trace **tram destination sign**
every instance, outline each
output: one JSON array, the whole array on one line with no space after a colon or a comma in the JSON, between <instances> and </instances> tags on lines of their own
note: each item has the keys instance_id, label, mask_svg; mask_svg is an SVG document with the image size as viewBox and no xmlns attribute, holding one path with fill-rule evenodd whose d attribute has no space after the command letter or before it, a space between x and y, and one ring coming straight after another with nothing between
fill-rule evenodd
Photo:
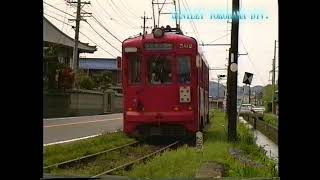
<instances>
[{"instance_id":1,"label":"tram destination sign","mask_svg":"<svg viewBox=\"0 0 320 180\"><path fill-rule=\"evenodd\" d=\"M173 44L169 43L145 43L144 45L144 49L147 50L155 51L156 50L169 50L173 49Z\"/></svg>"}]
</instances>

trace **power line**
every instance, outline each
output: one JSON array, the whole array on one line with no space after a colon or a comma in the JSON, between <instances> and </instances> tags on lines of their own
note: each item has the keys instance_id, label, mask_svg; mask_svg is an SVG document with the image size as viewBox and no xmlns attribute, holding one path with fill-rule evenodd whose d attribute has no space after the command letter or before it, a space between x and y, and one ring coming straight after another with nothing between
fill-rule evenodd
<instances>
[{"instance_id":1,"label":"power line","mask_svg":"<svg viewBox=\"0 0 320 180\"><path fill-rule=\"evenodd\" d=\"M98 19L99 18L97 18L93 15L91 15L91 18L92 16L96 23L97 23L105 30L112 36L116 39L121 43L123 42L120 40L118 39L120 38L118 38L105 27ZM87 13L87 12L83 10L83 12Z\"/></svg>"},{"instance_id":2,"label":"power line","mask_svg":"<svg viewBox=\"0 0 320 180\"><path fill-rule=\"evenodd\" d=\"M117 57L115 56L104 49L92 40L87 36L81 32L79 33L81 34L87 38L89 40L95 44L99 47L104 51L110 55L114 57Z\"/></svg>"},{"instance_id":3,"label":"power line","mask_svg":"<svg viewBox=\"0 0 320 180\"><path fill-rule=\"evenodd\" d=\"M189 22L193 30L194 31L197 38L198 39L201 41L199 34L195 25L192 19L190 19ZM183 4L185 10L191 14L191 13L190 9L186 0L182 0L182 4Z\"/></svg>"},{"instance_id":4,"label":"power line","mask_svg":"<svg viewBox=\"0 0 320 180\"><path fill-rule=\"evenodd\" d=\"M130 27L135 28L136 25L131 23L131 22L122 15L121 16L121 12L119 13L117 8L115 7L117 10L117 11L113 8L112 3L114 6L115 6L113 1L111 1L112 4L109 3L109 1L107 1L107 2L113 11L119 16L120 20L129 25Z\"/></svg>"},{"instance_id":5,"label":"power line","mask_svg":"<svg viewBox=\"0 0 320 180\"><path fill-rule=\"evenodd\" d=\"M112 17L105 9L106 8L103 8L101 4L100 4L98 0L96 0L96 1L98 5L103 11L106 15L107 13L108 19L109 19L115 22L120 26L123 27L123 25L120 24L117 19ZM123 24L127 27L128 27L135 28L131 26L126 22L124 22L124 20L120 18L119 18L122 22L122 24ZM113 10L114 11L113 7L110 5L109 5ZM98 14L97 12L96 14Z\"/></svg>"},{"instance_id":6,"label":"power line","mask_svg":"<svg viewBox=\"0 0 320 180\"><path fill-rule=\"evenodd\" d=\"M86 22L91 28L92 29L105 41L111 46L115 49L120 53L121 53L121 51L115 47L109 42L100 34L95 30L89 22Z\"/></svg>"},{"instance_id":7,"label":"power line","mask_svg":"<svg viewBox=\"0 0 320 180\"><path fill-rule=\"evenodd\" d=\"M46 11L54 14L63 18L64 18L66 17L62 15L50 10L46 9L43 9Z\"/></svg>"},{"instance_id":8,"label":"power line","mask_svg":"<svg viewBox=\"0 0 320 180\"><path fill-rule=\"evenodd\" d=\"M112 36L116 39L121 43L123 42L120 40L114 35L104 26L102 26L104 25L100 22L92 15L93 19L104 29Z\"/></svg>"},{"instance_id":9,"label":"power line","mask_svg":"<svg viewBox=\"0 0 320 180\"><path fill-rule=\"evenodd\" d=\"M99 11L100 13L99 9L98 11L94 8L91 6L90 7L91 12L94 12L95 15L101 19L105 19L106 18L101 18L101 16L106 17L108 16L107 20L108 19L114 22L120 26L123 27L115 18L112 18L110 14L106 11L105 12L105 8L104 8L100 5L98 1L96 1L103 11L104 12L108 15L107 16L104 14L100 16L98 12ZM82 10L85 12L87 11Z\"/></svg>"},{"instance_id":10,"label":"power line","mask_svg":"<svg viewBox=\"0 0 320 180\"><path fill-rule=\"evenodd\" d=\"M80 31L78 32L84 36L94 44L95 44L103 50L110 55L114 57L117 57L115 56L104 49L101 47L103 46L101 46L97 43L91 39L83 33ZM72 27L74 27L74 26L63 21L52 16L45 13L44 14L46 15L57 20L58 21Z\"/></svg>"},{"instance_id":11,"label":"power line","mask_svg":"<svg viewBox=\"0 0 320 180\"><path fill-rule=\"evenodd\" d=\"M45 4L57 10L70 16L75 17L75 16L66 12L65 12L62 10L58 8L56 8L56 7L52 5L47 3L47 2L44 1Z\"/></svg>"},{"instance_id":12,"label":"power line","mask_svg":"<svg viewBox=\"0 0 320 180\"><path fill-rule=\"evenodd\" d=\"M96 1L98 5L99 6L100 6L103 11L110 17L111 20L112 18L112 16L104 9L106 8L103 8L101 4L100 4L98 0L96 0Z\"/></svg>"},{"instance_id":13,"label":"power line","mask_svg":"<svg viewBox=\"0 0 320 180\"><path fill-rule=\"evenodd\" d=\"M184 6L187 12L188 11L191 15L191 11L188 4L187 0L182 0L183 3L183 5L185 1L185 5ZM192 19L188 22L191 22L195 29L197 34L198 34L199 36L198 31L194 23L193 19ZM186 4L187 8L185 6Z\"/></svg>"},{"instance_id":14,"label":"power line","mask_svg":"<svg viewBox=\"0 0 320 180\"><path fill-rule=\"evenodd\" d=\"M114 18L112 18L112 16L104 9L106 8L103 8L101 4L100 4L98 0L96 0L97 3L99 7L101 7L102 10L109 16L110 20L114 20Z\"/></svg>"},{"instance_id":15,"label":"power line","mask_svg":"<svg viewBox=\"0 0 320 180\"><path fill-rule=\"evenodd\" d=\"M224 37L228 36L230 33L228 33L224 35L208 43L212 43L218 40L223 38Z\"/></svg>"},{"instance_id":16,"label":"power line","mask_svg":"<svg viewBox=\"0 0 320 180\"><path fill-rule=\"evenodd\" d=\"M140 17L138 16L130 10L131 9L127 7L122 1L123 0L120 0L120 2L128 11L128 12L137 17Z\"/></svg>"},{"instance_id":17,"label":"power line","mask_svg":"<svg viewBox=\"0 0 320 180\"><path fill-rule=\"evenodd\" d=\"M65 22L59 19L57 19L57 18L45 13L44 11L44 14L52 18L53 18L58 21L68 25L72 27L74 27L72 25Z\"/></svg>"},{"instance_id":18,"label":"power line","mask_svg":"<svg viewBox=\"0 0 320 180\"><path fill-rule=\"evenodd\" d=\"M63 35L61 34L59 37L58 41L59 43ZM65 15L64 13L63 22L65 22L66 17L66 13ZM61 31L63 31L65 23L63 23L62 26ZM65 11L66 12L68 8L68 7L67 5Z\"/></svg>"},{"instance_id":19,"label":"power line","mask_svg":"<svg viewBox=\"0 0 320 180\"><path fill-rule=\"evenodd\" d=\"M121 14L125 15L131 18L135 18L130 16L131 15L128 16L129 15L124 12L126 11L122 11L122 9L118 7L120 6L116 6L118 5L112 1L114 0L110 0L111 2L114 6ZM139 19L139 16L138 17Z\"/></svg>"},{"instance_id":20,"label":"power line","mask_svg":"<svg viewBox=\"0 0 320 180\"><path fill-rule=\"evenodd\" d=\"M243 47L248 54L247 55L250 62L253 67L258 74L258 76L261 82L263 83L265 82L261 79L262 77L259 70L258 72L257 69L254 65L248 52L248 51L245 46L241 38L239 38L241 43L243 46Z\"/></svg>"}]
</instances>

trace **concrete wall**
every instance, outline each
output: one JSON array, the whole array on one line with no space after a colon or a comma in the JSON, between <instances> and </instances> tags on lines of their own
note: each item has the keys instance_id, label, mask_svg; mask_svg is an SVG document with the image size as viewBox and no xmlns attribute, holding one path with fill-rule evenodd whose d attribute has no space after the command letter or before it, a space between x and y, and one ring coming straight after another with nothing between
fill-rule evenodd
<instances>
[{"instance_id":1,"label":"concrete wall","mask_svg":"<svg viewBox=\"0 0 320 180\"><path fill-rule=\"evenodd\" d=\"M260 120L255 116L251 114L247 113L243 113L241 116L247 121L256 129L258 130L270 139L275 143L278 144L278 129L272 126L265 122Z\"/></svg>"},{"instance_id":2,"label":"concrete wall","mask_svg":"<svg viewBox=\"0 0 320 180\"><path fill-rule=\"evenodd\" d=\"M95 115L102 114L104 113L103 108L104 103L103 100L103 93L93 91L81 90L75 90L73 91L69 91L70 95L70 103L71 101L69 108L72 114L72 115L76 116L89 115Z\"/></svg>"},{"instance_id":3,"label":"concrete wall","mask_svg":"<svg viewBox=\"0 0 320 180\"><path fill-rule=\"evenodd\" d=\"M123 95L116 92L117 91L111 90L107 90L104 95L105 106L104 110L106 113L110 112L114 113L118 113L123 112ZM107 104L110 102L111 101L111 104ZM110 97L111 99L110 101L109 99Z\"/></svg>"},{"instance_id":4,"label":"concrete wall","mask_svg":"<svg viewBox=\"0 0 320 180\"><path fill-rule=\"evenodd\" d=\"M123 95L118 93L114 93L113 99L114 98L112 102L113 104L113 112L114 112L118 113L123 112Z\"/></svg>"},{"instance_id":5,"label":"concrete wall","mask_svg":"<svg viewBox=\"0 0 320 180\"><path fill-rule=\"evenodd\" d=\"M43 114L44 118L57 117L71 116L71 113L69 108L70 102L70 94L64 93L50 93L44 92L43 95Z\"/></svg>"},{"instance_id":6,"label":"concrete wall","mask_svg":"<svg viewBox=\"0 0 320 180\"><path fill-rule=\"evenodd\" d=\"M123 111L123 99L122 95L115 92L111 91L104 93L94 91L84 90L71 90L66 92L58 92L52 93L44 92L43 95L43 117L46 118L63 117L72 116L95 115L103 114L108 113L118 113ZM108 100L109 96L112 99Z\"/></svg>"}]
</instances>

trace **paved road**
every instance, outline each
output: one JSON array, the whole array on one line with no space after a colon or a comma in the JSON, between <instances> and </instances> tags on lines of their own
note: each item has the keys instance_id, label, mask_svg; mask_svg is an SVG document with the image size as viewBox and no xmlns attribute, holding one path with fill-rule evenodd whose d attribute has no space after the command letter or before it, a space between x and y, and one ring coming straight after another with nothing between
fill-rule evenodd
<instances>
[{"instance_id":1,"label":"paved road","mask_svg":"<svg viewBox=\"0 0 320 180\"><path fill-rule=\"evenodd\" d=\"M122 112L118 114L101 115L91 116L69 117L63 118L59 118L43 119L43 131L44 137L43 141L44 145L59 143L63 141L67 141L72 140L79 138L96 135L100 134L104 132L112 132L121 129L122 131L123 124L122 117L123 119Z\"/></svg>"}]
</instances>

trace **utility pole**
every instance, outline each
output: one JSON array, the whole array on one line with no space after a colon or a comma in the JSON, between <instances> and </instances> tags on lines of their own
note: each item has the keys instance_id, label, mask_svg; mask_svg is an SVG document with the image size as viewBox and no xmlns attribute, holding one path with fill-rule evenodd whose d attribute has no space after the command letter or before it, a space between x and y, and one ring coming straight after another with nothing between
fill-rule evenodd
<instances>
[{"instance_id":1,"label":"utility pole","mask_svg":"<svg viewBox=\"0 0 320 180\"><path fill-rule=\"evenodd\" d=\"M221 81L224 76L225 78L225 75L217 75L218 79L218 87L217 100L217 109L219 109L219 102L220 92L219 94L220 90L219 92L220 88L220 79Z\"/></svg>"},{"instance_id":2,"label":"utility pole","mask_svg":"<svg viewBox=\"0 0 320 180\"><path fill-rule=\"evenodd\" d=\"M251 89L249 84L249 104L251 104Z\"/></svg>"},{"instance_id":3,"label":"utility pole","mask_svg":"<svg viewBox=\"0 0 320 180\"><path fill-rule=\"evenodd\" d=\"M277 42L275 39L274 52L274 57L272 63L272 113L275 114L275 99L274 101L275 97L275 68L276 52L276 42Z\"/></svg>"},{"instance_id":4,"label":"utility pole","mask_svg":"<svg viewBox=\"0 0 320 180\"><path fill-rule=\"evenodd\" d=\"M217 111L219 108L219 88L220 76L218 74L218 86L217 99Z\"/></svg>"},{"instance_id":5,"label":"utility pole","mask_svg":"<svg viewBox=\"0 0 320 180\"><path fill-rule=\"evenodd\" d=\"M78 1L68 1L68 3L77 3L77 6L76 19L70 19L76 21L75 34L75 39L73 53L73 58L71 63L70 64L72 70L74 71L75 75L77 78L78 63L79 54L78 51L79 35L80 21L83 20L81 16L81 4L90 4L90 2L81 2L81 0L76 0ZM77 79L76 77L73 84L73 88L76 88L76 82L75 82Z\"/></svg>"},{"instance_id":6,"label":"utility pole","mask_svg":"<svg viewBox=\"0 0 320 180\"><path fill-rule=\"evenodd\" d=\"M238 43L239 23L239 19L237 15L239 11L239 0L232 0L232 13L233 17L232 19L231 40L231 47L229 51L228 71L227 80L227 105L228 127L228 140L231 141L236 141L237 139L237 85L237 74L238 69L237 65L238 61Z\"/></svg>"},{"instance_id":7,"label":"utility pole","mask_svg":"<svg viewBox=\"0 0 320 180\"><path fill-rule=\"evenodd\" d=\"M144 11L144 16L140 18L144 19L143 20L143 34L142 32L143 36L143 39L146 32L146 30L144 29L148 28L152 28L150 27L146 27L146 21L147 19L151 19L153 18L149 18L145 16L145 12Z\"/></svg>"}]
</instances>

